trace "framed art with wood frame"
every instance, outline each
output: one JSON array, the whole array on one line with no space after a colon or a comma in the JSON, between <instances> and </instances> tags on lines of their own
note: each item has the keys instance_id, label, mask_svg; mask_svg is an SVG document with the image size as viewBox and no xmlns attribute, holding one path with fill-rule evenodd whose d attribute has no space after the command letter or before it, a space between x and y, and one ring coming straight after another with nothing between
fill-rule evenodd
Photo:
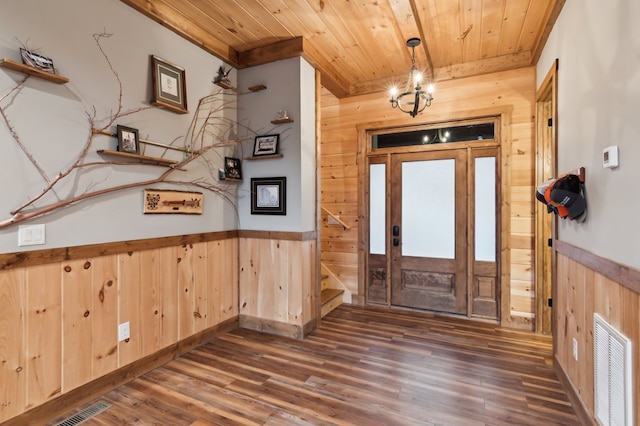
<instances>
[{"instance_id":1,"label":"framed art with wood frame","mask_svg":"<svg viewBox=\"0 0 640 426\"><path fill-rule=\"evenodd\" d=\"M118 142L117 151L138 154L140 153L139 135L138 130L127 126L117 125L117 134Z\"/></svg>"},{"instance_id":2,"label":"framed art with wood frame","mask_svg":"<svg viewBox=\"0 0 640 426\"><path fill-rule=\"evenodd\" d=\"M187 104L185 74L185 70L152 54L151 57L152 76L153 90L153 97L151 103L178 113L188 113Z\"/></svg>"},{"instance_id":3,"label":"framed art with wood frame","mask_svg":"<svg viewBox=\"0 0 640 426\"><path fill-rule=\"evenodd\" d=\"M251 214L282 215L286 215L286 177L274 177L270 178L251 178Z\"/></svg>"},{"instance_id":4,"label":"framed art with wood frame","mask_svg":"<svg viewBox=\"0 0 640 426\"><path fill-rule=\"evenodd\" d=\"M253 156L255 157L262 156L277 154L278 152L278 147L279 135L271 135L259 136L255 137Z\"/></svg>"}]
</instances>

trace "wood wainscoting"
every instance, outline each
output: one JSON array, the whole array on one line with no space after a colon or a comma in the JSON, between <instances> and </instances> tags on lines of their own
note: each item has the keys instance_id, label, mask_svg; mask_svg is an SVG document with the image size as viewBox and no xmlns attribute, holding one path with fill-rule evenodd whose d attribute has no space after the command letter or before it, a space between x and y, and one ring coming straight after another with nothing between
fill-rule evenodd
<instances>
[{"instance_id":1,"label":"wood wainscoting","mask_svg":"<svg viewBox=\"0 0 640 426\"><path fill-rule=\"evenodd\" d=\"M319 317L319 292L318 277L319 266L316 261L316 232L303 233L259 231L240 231L239 246L239 299L240 327L252 329L297 339L301 339L316 327Z\"/></svg>"},{"instance_id":2,"label":"wood wainscoting","mask_svg":"<svg viewBox=\"0 0 640 426\"><path fill-rule=\"evenodd\" d=\"M640 271L613 262L561 241L553 241L557 256L555 271L556 281L556 292L553 305L556 326L555 335L555 360L560 377L566 381L569 393L584 424L595 424L594 391L594 347L593 314L596 313L633 342L633 369L632 390L636 403L632 411L637 422L640 417L640 406L637 402L640 394L640 380L639 376L640 354ZM578 360L573 359L573 339L577 340Z\"/></svg>"},{"instance_id":3,"label":"wood wainscoting","mask_svg":"<svg viewBox=\"0 0 640 426\"><path fill-rule=\"evenodd\" d=\"M97 395L156 366L213 337L222 325L236 326L238 314L238 231L223 232L18 253L0 255L0 423L28 411L64 409L66 394L74 401ZM130 338L118 342L118 325L129 321Z\"/></svg>"}]
</instances>

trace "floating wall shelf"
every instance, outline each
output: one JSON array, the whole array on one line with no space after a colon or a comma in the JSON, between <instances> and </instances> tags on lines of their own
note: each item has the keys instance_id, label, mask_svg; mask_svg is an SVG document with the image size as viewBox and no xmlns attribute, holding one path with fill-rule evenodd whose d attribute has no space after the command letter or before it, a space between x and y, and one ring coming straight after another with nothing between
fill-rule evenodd
<instances>
[{"instance_id":1,"label":"floating wall shelf","mask_svg":"<svg viewBox=\"0 0 640 426\"><path fill-rule=\"evenodd\" d=\"M234 87L230 84L226 82L222 81L214 81L214 84L218 85L218 86L223 88L226 89L234 89Z\"/></svg>"},{"instance_id":2,"label":"floating wall shelf","mask_svg":"<svg viewBox=\"0 0 640 426\"><path fill-rule=\"evenodd\" d=\"M156 157L151 157L138 154L118 151L106 150L98 150L97 152L100 154L112 156L125 158L133 160L137 160L144 163L145 162L151 163L164 166L169 166L176 165L177 161Z\"/></svg>"},{"instance_id":3,"label":"floating wall shelf","mask_svg":"<svg viewBox=\"0 0 640 426\"><path fill-rule=\"evenodd\" d=\"M266 86L262 84L257 84L259 85L250 86L248 89L253 92L255 92L259 91L264 90L267 88Z\"/></svg>"},{"instance_id":4,"label":"floating wall shelf","mask_svg":"<svg viewBox=\"0 0 640 426\"><path fill-rule=\"evenodd\" d=\"M0 59L0 67L9 69L20 72L59 84L64 84L70 81L69 79L63 76L56 74L50 73L28 65L23 64L13 60L6 58L2 58L4 59Z\"/></svg>"},{"instance_id":5,"label":"floating wall shelf","mask_svg":"<svg viewBox=\"0 0 640 426\"><path fill-rule=\"evenodd\" d=\"M276 124L293 123L294 121L294 120L290 118L282 118L284 119L280 119L272 120L271 122L272 124Z\"/></svg>"},{"instance_id":6,"label":"floating wall shelf","mask_svg":"<svg viewBox=\"0 0 640 426\"><path fill-rule=\"evenodd\" d=\"M255 160L270 159L281 158L284 156L281 154L272 154L268 155L264 155L248 157L245 157L245 160Z\"/></svg>"}]
</instances>

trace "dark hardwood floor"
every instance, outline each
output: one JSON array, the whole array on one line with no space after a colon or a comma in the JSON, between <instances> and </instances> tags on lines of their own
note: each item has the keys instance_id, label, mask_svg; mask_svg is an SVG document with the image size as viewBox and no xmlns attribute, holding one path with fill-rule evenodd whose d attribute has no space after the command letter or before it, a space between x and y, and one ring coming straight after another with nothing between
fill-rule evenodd
<instances>
[{"instance_id":1,"label":"dark hardwood floor","mask_svg":"<svg viewBox=\"0 0 640 426\"><path fill-rule=\"evenodd\" d=\"M320 329L303 341L294 340L241 329L233 331L99 398L113 406L85 423L92 425L381 425L579 425L578 420L552 368L552 344L549 338L528 333L455 318L403 311L342 305L324 318Z\"/></svg>"}]
</instances>

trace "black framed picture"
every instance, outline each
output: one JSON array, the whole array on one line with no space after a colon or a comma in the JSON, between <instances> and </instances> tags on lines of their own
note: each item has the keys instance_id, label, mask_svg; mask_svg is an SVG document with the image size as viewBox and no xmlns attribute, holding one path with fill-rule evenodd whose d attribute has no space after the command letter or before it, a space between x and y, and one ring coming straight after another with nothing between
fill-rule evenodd
<instances>
[{"instance_id":1,"label":"black framed picture","mask_svg":"<svg viewBox=\"0 0 640 426\"><path fill-rule=\"evenodd\" d=\"M154 55L151 55L153 94L152 104L160 106L179 113L188 113L185 77L185 70Z\"/></svg>"},{"instance_id":2,"label":"black framed picture","mask_svg":"<svg viewBox=\"0 0 640 426\"><path fill-rule=\"evenodd\" d=\"M225 157L225 178L229 179L242 180L241 165L240 159L236 158L229 157Z\"/></svg>"},{"instance_id":3,"label":"black framed picture","mask_svg":"<svg viewBox=\"0 0 640 426\"><path fill-rule=\"evenodd\" d=\"M273 155L278 153L278 149L279 135L256 136L254 144L253 156Z\"/></svg>"},{"instance_id":4,"label":"black framed picture","mask_svg":"<svg viewBox=\"0 0 640 426\"><path fill-rule=\"evenodd\" d=\"M139 138L138 130L127 126L117 125L117 133L118 143L117 150L121 152L125 152L138 154L140 153Z\"/></svg>"},{"instance_id":5,"label":"black framed picture","mask_svg":"<svg viewBox=\"0 0 640 426\"><path fill-rule=\"evenodd\" d=\"M251 214L286 215L286 177L271 177L269 178L251 178Z\"/></svg>"}]
</instances>

